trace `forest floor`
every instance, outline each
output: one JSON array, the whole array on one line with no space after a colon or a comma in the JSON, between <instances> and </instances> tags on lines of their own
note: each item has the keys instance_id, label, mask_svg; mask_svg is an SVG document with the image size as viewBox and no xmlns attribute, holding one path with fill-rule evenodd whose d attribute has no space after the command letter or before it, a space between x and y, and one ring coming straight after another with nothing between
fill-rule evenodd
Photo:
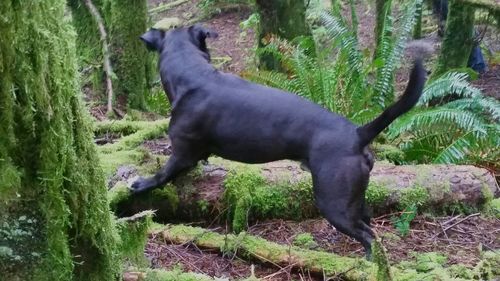
<instances>
[{"instance_id":1,"label":"forest floor","mask_svg":"<svg viewBox=\"0 0 500 281\"><path fill-rule=\"evenodd\" d=\"M402 236L392 220L401 213L390 213L372 219L372 227L382 239L384 245L387 249L390 261L395 264L404 261L411 261L419 254L433 252L437 252L447 257L446 266L458 264L474 267L480 260L482 251L500 250L500 219L482 216L478 213L467 215L462 214L445 216L419 215L411 223L409 233ZM236 256L226 256L212 250L201 249L193 244L178 245L169 243L159 236L151 235L148 241L145 254L152 267L172 270L180 267L185 271L197 272L212 276L234 279L249 277L251 263ZM284 245L292 245L298 234L309 233L313 238L313 245L309 249L328 252L351 257L362 257L364 253L362 246L351 238L339 232L324 219L311 219L302 221L268 220L254 223L249 226L248 233ZM312 276L305 272L294 271L289 267L282 267L270 263L266 264L255 263L255 275L264 280L324 280L322 276ZM199 185L200 198L207 200L221 197L224 190L223 185L224 176L203 179ZM167 137L146 141L141 146L154 155L171 155L171 145ZM207 222L184 222L204 227L217 233L226 233L227 225Z\"/></svg>"},{"instance_id":2,"label":"forest floor","mask_svg":"<svg viewBox=\"0 0 500 281\"><path fill-rule=\"evenodd\" d=\"M462 264L472 267L478 263L482 250L500 250L500 219L486 218L478 214L440 217L426 216L418 216L411 224L411 228L407 236L401 236L390 218L399 214L388 214L372 220L373 228L383 239L383 244L388 249L390 262L398 262L413 259L415 253L439 252L448 257L447 265ZM151 235L147 244L145 254L153 268L173 269L180 268L184 271L190 271L223 278L238 279L250 276L250 262L235 256L224 256L217 252L200 249L193 244L183 245L176 245L168 243L158 236ZM247 19L252 11L243 8L217 13L202 22L207 26L212 28L219 33L219 38L207 42L214 62L221 70L238 74L243 72L252 62L253 48L255 44L254 32L250 30L243 31L240 26L241 22ZM337 231L323 219L298 221L273 220L258 222L250 226L247 232L281 244L291 245L298 234L309 233L314 237L314 250L331 252L344 256L360 257L364 255L363 249L359 243ZM281 267L277 265L256 263L255 268L255 275L263 280L324 280L324 277L310 275L306 272L292 271L291 267ZM202 16L203 12L198 6L199 0L192 0L167 11L152 15L153 22L164 17L178 17L185 21L193 21ZM373 42L374 11L360 5L357 8L360 21L359 35L362 48L372 48ZM490 65L489 70L473 83L487 94L500 99L500 65ZM172 150L167 138L144 142L144 147L154 154L168 155ZM484 42L493 53L500 51L499 35L489 34ZM206 191L216 197L223 190L222 181L208 182ZM402 89L407 82L407 68L401 67L396 76L397 89ZM439 47L440 41L435 32L420 41L431 45L435 51ZM223 225L204 225L213 231L224 233L227 228ZM154 8L161 4L172 2L163 0L150 0L150 7ZM411 50L407 50L406 56L411 56Z\"/></svg>"}]
</instances>

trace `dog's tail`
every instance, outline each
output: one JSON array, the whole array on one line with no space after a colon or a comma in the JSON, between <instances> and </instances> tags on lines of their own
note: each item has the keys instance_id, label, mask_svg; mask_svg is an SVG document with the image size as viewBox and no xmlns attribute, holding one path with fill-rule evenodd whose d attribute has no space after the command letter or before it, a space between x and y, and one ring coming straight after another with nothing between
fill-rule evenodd
<instances>
[{"instance_id":1,"label":"dog's tail","mask_svg":"<svg viewBox=\"0 0 500 281\"><path fill-rule=\"evenodd\" d=\"M360 146L363 147L367 145L381 132L387 127L397 118L411 109L418 101L423 91L426 78L426 72L422 63L422 59L416 59L414 64L406 90L400 99L395 103L390 106L380 115L372 121L358 128L357 132L360 138Z\"/></svg>"}]
</instances>

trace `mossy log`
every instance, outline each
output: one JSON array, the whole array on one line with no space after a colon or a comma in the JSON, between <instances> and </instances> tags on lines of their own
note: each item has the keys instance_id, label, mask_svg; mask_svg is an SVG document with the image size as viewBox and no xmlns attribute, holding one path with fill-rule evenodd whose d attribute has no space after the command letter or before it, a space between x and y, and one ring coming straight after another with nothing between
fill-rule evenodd
<instances>
[{"instance_id":1,"label":"mossy log","mask_svg":"<svg viewBox=\"0 0 500 281\"><path fill-rule=\"evenodd\" d=\"M381 280L388 281L388 275L381 274L381 271L386 271L391 273L393 280L403 281L418 280L489 280L498 274L496 267L500 264L500 254L493 252L488 252L483 256L483 260L473 269L461 267L459 273L453 268L444 268L446 258L434 253L425 253L418 257L416 261L404 262L380 270L377 264L369 262L362 258L356 258L344 257L331 253L303 249L295 246L281 245L243 232L238 235L226 235L213 232L206 229L181 225L169 225L154 229L153 232L159 234L168 242L175 244L183 244L192 243L201 248L215 250L224 253L232 253L244 259L260 262L264 264L272 264L284 267L289 266L295 269L306 271L316 275L332 277L336 280Z\"/></svg>"},{"instance_id":2,"label":"mossy log","mask_svg":"<svg viewBox=\"0 0 500 281\"><path fill-rule=\"evenodd\" d=\"M237 232L245 229L249 221L276 218L299 220L319 216L312 197L312 185L309 173L301 170L299 164L291 161L281 161L260 165L246 165L215 158L209 158L210 165L201 165L194 171L162 189L157 189L150 193L132 197L129 193L126 181L119 181L109 192L112 207L119 216L126 216L142 210L151 208L158 210L156 219L163 222L230 220L233 228ZM486 170L471 166L425 165L413 166L398 166L387 164L377 164L372 172L371 181L366 194L367 202L377 216L395 210L402 210L413 205L426 212L470 211L484 208L499 193L494 177ZM153 172L157 169L155 161L150 161L149 171Z\"/></svg>"},{"instance_id":3,"label":"mossy log","mask_svg":"<svg viewBox=\"0 0 500 281\"><path fill-rule=\"evenodd\" d=\"M179 270L172 270L170 271L158 269L134 269L126 271L123 275L123 281L214 281L219 280L221 281L226 279L215 279L209 276L202 274L190 272L183 272Z\"/></svg>"}]
</instances>

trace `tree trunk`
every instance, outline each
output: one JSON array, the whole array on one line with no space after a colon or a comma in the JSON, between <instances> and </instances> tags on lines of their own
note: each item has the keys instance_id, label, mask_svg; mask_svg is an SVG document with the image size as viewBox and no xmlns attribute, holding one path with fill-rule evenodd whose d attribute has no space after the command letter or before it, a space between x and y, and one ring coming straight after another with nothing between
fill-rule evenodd
<instances>
[{"instance_id":1,"label":"tree trunk","mask_svg":"<svg viewBox=\"0 0 500 281\"><path fill-rule=\"evenodd\" d=\"M65 0L23 1L5 0L0 2L0 106L0 210L0 271L4 280L115 280L120 272L118 241L108 205L104 179L92 140L92 133L89 118L82 107L79 92L73 31L65 20Z\"/></svg>"},{"instance_id":2,"label":"tree trunk","mask_svg":"<svg viewBox=\"0 0 500 281\"><path fill-rule=\"evenodd\" d=\"M104 69L98 66L102 65L103 59L102 44L97 23L93 18L89 10L85 5L83 0L68 0L67 2L72 14L72 23L77 34L76 41L76 45L78 64L83 77L82 83L86 83L81 87L86 87L92 92L93 96L98 97L103 100L105 100L105 86L103 78L105 74ZM93 3L104 18L106 18L105 9L103 9L103 0L93 0Z\"/></svg>"},{"instance_id":3,"label":"tree trunk","mask_svg":"<svg viewBox=\"0 0 500 281\"><path fill-rule=\"evenodd\" d=\"M376 20L374 32L375 34L375 46L374 59L376 59L378 55L377 51L378 52L380 48L381 41L384 35L385 25L387 21L387 17L391 15L391 10L392 0L376 0L375 4ZM389 35L391 34L386 34Z\"/></svg>"},{"instance_id":4,"label":"tree trunk","mask_svg":"<svg viewBox=\"0 0 500 281\"><path fill-rule=\"evenodd\" d=\"M413 39L420 39L422 36L422 18L424 6L423 1L418 4L417 5L417 12L416 21L413 32Z\"/></svg>"},{"instance_id":5,"label":"tree trunk","mask_svg":"<svg viewBox=\"0 0 500 281\"><path fill-rule=\"evenodd\" d=\"M113 54L112 58L114 70L117 77L116 95L124 97L127 101L129 107L133 109L146 110L145 97L149 92L149 86L151 83L151 56L139 38L147 29L148 16L147 11L147 0L111 0L110 8L111 18L109 22L112 41L111 40Z\"/></svg>"},{"instance_id":6,"label":"tree trunk","mask_svg":"<svg viewBox=\"0 0 500 281\"><path fill-rule=\"evenodd\" d=\"M260 16L260 24L258 32L258 46L262 47L266 45L266 41L272 34L284 39L291 40L299 36L307 36L312 34L306 21L306 7L303 0L277 0L273 1L263 0L257 0L256 2L258 12ZM272 55L266 54L261 54L258 59L261 67L271 70L280 70L280 63Z\"/></svg>"},{"instance_id":7,"label":"tree trunk","mask_svg":"<svg viewBox=\"0 0 500 281\"><path fill-rule=\"evenodd\" d=\"M456 0L449 0L449 11L446 24L445 34L436 66L430 79L435 79L450 69L466 67L474 42L473 34L474 14L474 8L468 5L465 5Z\"/></svg>"},{"instance_id":8,"label":"tree trunk","mask_svg":"<svg viewBox=\"0 0 500 281\"><path fill-rule=\"evenodd\" d=\"M157 189L150 193L131 197L124 182L118 182L110 192L111 206L119 216L130 216L137 212L151 208L157 210L155 219L164 222L175 222L203 220L207 221L220 220L227 218L223 213L227 213L234 231L244 230L250 221L277 218L298 220L320 216L313 201L310 174L301 170L297 163L290 161L282 161L259 165L250 166L218 159L213 159L217 165L200 166L189 175L179 179L175 183L177 190L172 184L163 189ZM494 177L486 170L471 166L431 165L406 166L382 165L377 164L371 174L371 181L366 194L367 203L377 215L404 209L415 204L420 210L440 212L457 212L481 207L488 203L498 191ZM120 174L134 174L130 171ZM146 168L153 171L157 168Z\"/></svg>"},{"instance_id":9,"label":"tree trunk","mask_svg":"<svg viewBox=\"0 0 500 281\"><path fill-rule=\"evenodd\" d=\"M91 0L84 0L85 4L98 26L102 47L103 63L103 67L105 75L106 85L107 107L107 112L108 114L112 113L113 109L113 94L112 77L112 73L109 50L108 43L108 38L103 18L97 8Z\"/></svg>"}]
</instances>

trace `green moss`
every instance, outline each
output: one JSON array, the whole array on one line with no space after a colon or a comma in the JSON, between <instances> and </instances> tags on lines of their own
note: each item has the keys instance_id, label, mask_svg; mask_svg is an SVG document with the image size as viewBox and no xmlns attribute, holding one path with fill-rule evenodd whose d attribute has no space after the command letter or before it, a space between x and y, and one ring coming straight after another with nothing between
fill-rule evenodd
<instances>
[{"instance_id":1,"label":"green moss","mask_svg":"<svg viewBox=\"0 0 500 281\"><path fill-rule=\"evenodd\" d=\"M147 266L148 262L145 258L144 254L145 246L147 241L148 235L147 235L149 227L152 221L153 212L150 211L147 211L137 214L132 217L119 219L117 222L117 227L119 235L121 239L120 248L122 257L133 264L139 266Z\"/></svg>"},{"instance_id":2,"label":"green moss","mask_svg":"<svg viewBox=\"0 0 500 281\"><path fill-rule=\"evenodd\" d=\"M2 196L0 223L9 222L24 215L28 218L37 220L35 239L17 244L15 248L41 254L35 262L5 269L3 263L0 270L7 280L114 280L119 274L120 268L119 264L118 239L109 211L104 180L91 137L92 133L87 112L83 108L78 89L74 33L65 16L66 1L58 0L41 1L2 1L0 5L0 33L8 39L0 41L0 120L2 137L0 143L0 189L3 195L6 189L7 198Z\"/></svg>"},{"instance_id":3,"label":"green moss","mask_svg":"<svg viewBox=\"0 0 500 281\"><path fill-rule=\"evenodd\" d=\"M165 134L168 127L168 120L158 120L159 121L133 123L130 123L130 126L140 126L141 129L132 134L129 135L122 138L117 142L111 144L107 144L99 147L99 150L103 153L110 153L116 151L133 149L141 144L146 140L152 139L156 138Z\"/></svg>"},{"instance_id":4,"label":"green moss","mask_svg":"<svg viewBox=\"0 0 500 281\"><path fill-rule=\"evenodd\" d=\"M106 132L129 134L121 138L117 142L100 146L98 148L102 168L107 176L114 174L117 168L123 165L128 165L132 164L137 165L147 158L149 155L148 151L139 147L145 140L156 138L165 134L168 127L168 119L148 122L140 121L111 121L99 122L94 125L94 132L97 134L103 134ZM148 170L157 171L156 162L150 162L153 166L140 166L141 171Z\"/></svg>"},{"instance_id":5,"label":"green moss","mask_svg":"<svg viewBox=\"0 0 500 281\"><path fill-rule=\"evenodd\" d=\"M473 274L470 268L460 264L454 264L456 265L451 265L448 269L448 270L450 273L450 277L455 278L461 278L469 280L472 280L473 278Z\"/></svg>"},{"instance_id":6,"label":"green moss","mask_svg":"<svg viewBox=\"0 0 500 281\"><path fill-rule=\"evenodd\" d=\"M473 35L474 13L474 8L468 5L464 5L456 0L451 2L450 0L448 17L447 17L445 33L437 63L430 79L435 79L450 69L456 69L466 67L469 55L474 43ZM458 49L457 46L461 46Z\"/></svg>"},{"instance_id":7,"label":"green moss","mask_svg":"<svg viewBox=\"0 0 500 281\"><path fill-rule=\"evenodd\" d=\"M377 266L376 280L386 280L388 281L393 280L391 269L386 250L381 243L381 240L377 237L378 238L374 239L372 243L373 259L374 262Z\"/></svg>"},{"instance_id":8,"label":"green moss","mask_svg":"<svg viewBox=\"0 0 500 281\"><path fill-rule=\"evenodd\" d=\"M307 249L311 249L317 247L318 245L315 241L313 236L309 233L301 233L296 236L293 241L293 245L303 248Z\"/></svg>"},{"instance_id":9,"label":"green moss","mask_svg":"<svg viewBox=\"0 0 500 281\"><path fill-rule=\"evenodd\" d=\"M420 209L428 203L429 198L429 194L426 188L417 186L405 189L400 191L400 197L398 201L398 207L402 210L409 208L413 205Z\"/></svg>"},{"instance_id":10,"label":"green moss","mask_svg":"<svg viewBox=\"0 0 500 281\"><path fill-rule=\"evenodd\" d=\"M130 108L141 110L145 110L145 96L150 92L150 86L153 82L151 65L152 55L148 53L142 42L138 39L147 29L147 23L148 19L147 10L147 0L122 0L120 1L110 1L110 6L111 16L109 21L111 28L110 35L111 33L112 59L114 62L114 71L117 77L114 84L116 96L122 96L126 97Z\"/></svg>"},{"instance_id":11,"label":"green moss","mask_svg":"<svg viewBox=\"0 0 500 281\"><path fill-rule=\"evenodd\" d=\"M85 4L80 0L69 0L67 2L72 14L72 23L75 29L77 35L76 40L76 47L78 59L78 64L81 69L85 69L85 71L81 71L82 75L81 83L81 87L85 86L89 87L92 92L92 95L99 97L103 100L105 99L104 94L105 90L103 80L104 72L102 67L95 67L101 65L103 60L102 43L100 39L100 35L96 21L93 18ZM99 11L102 17L106 18L107 16L102 8L104 0L93 0L92 2Z\"/></svg>"},{"instance_id":12,"label":"green moss","mask_svg":"<svg viewBox=\"0 0 500 281\"><path fill-rule=\"evenodd\" d=\"M405 155L403 151L397 147L392 145L384 144L374 144L372 147L378 160L386 160L390 162L390 163L399 164L404 163L405 157Z\"/></svg>"},{"instance_id":13,"label":"green moss","mask_svg":"<svg viewBox=\"0 0 500 281\"><path fill-rule=\"evenodd\" d=\"M259 259L259 257L277 258L296 257L301 267L305 269L312 268L324 268L325 274L330 275L338 274L339 278L343 278L346 280L374 280L372 277L373 268L372 264L362 259L343 257L330 253L306 250L293 246L280 245L261 238L249 235L243 232L238 235L222 235L200 228L181 225L174 225L163 228L168 231L170 237L182 237L182 239L194 241L198 245L207 245L220 248L222 252L227 251L243 256L249 256ZM261 258L264 262L268 260Z\"/></svg>"},{"instance_id":14,"label":"green moss","mask_svg":"<svg viewBox=\"0 0 500 281\"><path fill-rule=\"evenodd\" d=\"M500 218L500 198L495 198L487 203L485 206L486 214L490 215L497 218L497 219Z\"/></svg>"},{"instance_id":15,"label":"green moss","mask_svg":"<svg viewBox=\"0 0 500 281\"><path fill-rule=\"evenodd\" d=\"M416 264L415 269L419 272L428 272L441 267L447 262L447 257L435 252L432 252L428 253L418 254L416 257Z\"/></svg>"},{"instance_id":16,"label":"green moss","mask_svg":"<svg viewBox=\"0 0 500 281\"><path fill-rule=\"evenodd\" d=\"M226 177L224 183L224 203L228 208L228 218L232 221L233 230L237 232L246 228L249 219L283 218L284 219L301 219L317 215L317 211L314 206L312 192L312 186L309 176L294 182L287 180L280 180L273 182L266 180L258 169L247 169L235 169L229 172Z\"/></svg>"},{"instance_id":17,"label":"green moss","mask_svg":"<svg viewBox=\"0 0 500 281\"><path fill-rule=\"evenodd\" d=\"M182 271L178 269L175 269L171 271L167 271L158 269L148 269L146 272L146 276L144 281L210 281L214 280L214 279L206 275L195 273L188 272L188 273Z\"/></svg>"},{"instance_id":18,"label":"green moss","mask_svg":"<svg viewBox=\"0 0 500 281\"><path fill-rule=\"evenodd\" d=\"M367 189L365 193L365 198L367 203L372 206L378 206L382 204L387 201L387 199L390 195L390 191L387 187L370 182Z\"/></svg>"},{"instance_id":19,"label":"green moss","mask_svg":"<svg viewBox=\"0 0 500 281\"><path fill-rule=\"evenodd\" d=\"M118 182L108 193L111 208L117 215L124 216L131 216L138 212L146 210L154 210L159 218L165 219L175 220L177 215L178 215L180 199L175 187L173 185L169 184L162 188L157 188L150 192L138 195L132 196L125 182Z\"/></svg>"}]
</instances>

